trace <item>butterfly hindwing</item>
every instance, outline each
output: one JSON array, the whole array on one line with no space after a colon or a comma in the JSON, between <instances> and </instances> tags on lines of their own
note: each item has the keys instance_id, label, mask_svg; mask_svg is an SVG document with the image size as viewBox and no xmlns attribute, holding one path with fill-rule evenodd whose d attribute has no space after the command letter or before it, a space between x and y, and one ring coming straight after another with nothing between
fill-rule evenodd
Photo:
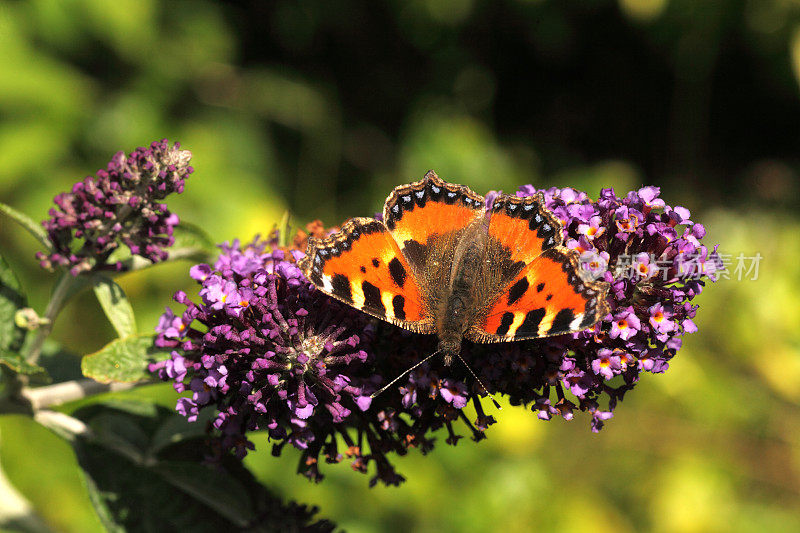
<instances>
[{"instance_id":1,"label":"butterfly hindwing","mask_svg":"<svg viewBox=\"0 0 800 533\"><path fill-rule=\"evenodd\" d=\"M550 336L583 330L593 325L609 312L605 301L608 289L607 283L586 280L582 277L577 255L573 250L558 246L547 250L527 265L498 297L486 313L468 332L467 337L477 342L498 342Z\"/></svg>"},{"instance_id":2,"label":"butterfly hindwing","mask_svg":"<svg viewBox=\"0 0 800 533\"><path fill-rule=\"evenodd\" d=\"M608 289L607 283L584 280L576 251L560 246L563 237L561 223L545 207L541 195L522 198L502 195L493 202L489 227L488 265L485 280L495 291L482 298L489 303L477 316L466 336L477 342L500 342L556 335L588 328L602 318L608 311L605 301Z\"/></svg>"},{"instance_id":3,"label":"butterfly hindwing","mask_svg":"<svg viewBox=\"0 0 800 533\"><path fill-rule=\"evenodd\" d=\"M369 314L418 333L435 333L433 321L425 307L420 288L410 266L384 224L372 218L355 218L348 221L340 231L324 239L310 239L307 255L298 263L306 276L322 291Z\"/></svg>"}]
</instances>

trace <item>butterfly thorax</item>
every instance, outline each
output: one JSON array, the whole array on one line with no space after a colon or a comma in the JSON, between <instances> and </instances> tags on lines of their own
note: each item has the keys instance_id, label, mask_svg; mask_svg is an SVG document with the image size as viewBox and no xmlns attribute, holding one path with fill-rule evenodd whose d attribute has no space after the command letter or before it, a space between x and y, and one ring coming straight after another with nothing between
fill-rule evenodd
<instances>
[{"instance_id":1,"label":"butterfly thorax","mask_svg":"<svg viewBox=\"0 0 800 533\"><path fill-rule=\"evenodd\" d=\"M443 299L444 304L440 310L437 325L439 341L438 349L443 353L445 365L450 365L453 357L459 353L463 336L474 320L475 311L480 307L476 301L477 289L480 283L481 268L485 253L487 238L484 224L479 219L463 233L455 249L450 277L449 289Z\"/></svg>"}]
</instances>

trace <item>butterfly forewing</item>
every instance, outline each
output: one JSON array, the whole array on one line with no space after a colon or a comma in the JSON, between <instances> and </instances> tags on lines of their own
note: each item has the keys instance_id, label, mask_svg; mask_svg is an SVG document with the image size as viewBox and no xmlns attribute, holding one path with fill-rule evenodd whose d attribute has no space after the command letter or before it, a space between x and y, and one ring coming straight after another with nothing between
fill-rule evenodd
<instances>
[{"instance_id":1,"label":"butterfly forewing","mask_svg":"<svg viewBox=\"0 0 800 533\"><path fill-rule=\"evenodd\" d=\"M442 299L449 289L453 262L456 257L459 243L466 230L485 215L485 199L464 186L448 183L439 178L433 171L429 171L422 180L395 188L385 202L383 214L385 224L406 258L420 283L425 300L432 312L439 308Z\"/></svg>"},{"instance_id":2,"label":"butterfly forewing","mask_svg":"<svg viewBox=\"0 0 800 533\"><path fill-rule=\"evenodd\" d=\"M322 291L346 303L372 315L410 330L421 333L435 333L432 319L426 310L420 288L405 258L384 224L372 218L354 218L347 222L340 231L324 239L310 239L307 255L298 263L305 275Z\"/></svg>"}]
</instances>

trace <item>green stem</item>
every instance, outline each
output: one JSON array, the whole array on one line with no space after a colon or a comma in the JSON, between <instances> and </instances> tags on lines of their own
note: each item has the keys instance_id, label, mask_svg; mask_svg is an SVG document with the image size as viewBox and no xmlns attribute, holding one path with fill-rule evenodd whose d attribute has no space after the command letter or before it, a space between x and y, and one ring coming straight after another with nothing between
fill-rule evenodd
<instances>
[{"instance_id":1,"label":"green stem","mask_svg":"<svg viewBox=\"0 0 800 533\"><path fill-rule=\"evenodd\" d=\"M56 317L70 295L72 287L79 282L77 277L72 276L68 271L64 271L58 280L55 287L51 298L46 308L44 317L46 320L39 328L26 356L26 360L32 364L36 364L40 356L42 348L46 339L51 332Z\"/></svg>"}]
</instances>

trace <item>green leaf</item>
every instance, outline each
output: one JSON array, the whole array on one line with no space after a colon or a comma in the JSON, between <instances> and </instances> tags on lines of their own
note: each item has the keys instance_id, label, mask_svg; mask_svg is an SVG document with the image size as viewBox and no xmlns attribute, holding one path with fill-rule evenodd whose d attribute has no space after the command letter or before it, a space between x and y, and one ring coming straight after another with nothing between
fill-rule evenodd
<instances>
[{"instance_id":1,"label":"green leaf","mask_svg":"<svg viewBox=\"0 0 800 533\"><path fill-rule=\"evenodd\" d=\"M181 222L173 229L173 234L175 241L170 251L171 256L173 250L186 249L193 249L199 252L212 253L216 252L216 245L208 234L199 226L185 222Z\"/></svg>"},{"instance_id":2,"label":"green leaf","mask_svg":"<svg viewBox=\"0 0 800 533\"><path fill-rule=\"evenodd\" d=\"M80 367L80 356L66 349L56 341L49 338L45 340L38 363L56 383L79 379L83 377ZM21 352L26 353L25 348Z\"/></svg>"},{"instance_id":3,"label":"green leaf","mask_svg":"<svg viewBox=\"0 0 800 533\"><path fill-rule=\"evenodd\" d=\"M118 336L122 338L136 334L136 327L134 313L132 307L123 290L119 285L109 278L97 274L94 278L94 284L93 288L96 296L107 317L117 332Z\"/></svg>"},{"instance_id":4,"label":"green leaf","mask_svg":"<svg viewBox=\"0 0 800 533\"><path fill-rule=\"evenodd\" d=\"M28 216L1 202L0 203L0 212L4 213L31 233L48 251L52 251L52 245L49 240L47 233L42 226L34 221Z\"/></svg>"},{"instance_id":5,"label":"green leaf","mask_svg":"<svg viewBox=\"0 0 800 533\"><path fill-rule=\"evenodd\" d=\"M127 246L119 246L113 250L109 256L106 261L107 264L114 264L118 262L123 263L129 263L132 261L133 255L130 250Z\"/></svg>"},{"instance_id":6,"label":"green leaf","mask_svg":"<svg viewBox=\"0 0 800 533\"><path fill-rule=\"evenodd\" d=\"M215 411L211 409L200 410L196 421L190 422L182 416L169 417L151 436L150 444L152 452L159 452L169 446L188 439L202 437L205 433L208 426L216 415Z\"/></svg>"},{"instance_id":7,"label":"green leaf","mask_svg":"<svg viewBox=\"0 0 800 533\"><path fill-rule=\"evenodd\" d=\"M56 289L58 289L61 284L65 285L62 305L80 293L85 289L95 284L96 274L83 274L76 276L72 276L68 270L63 272L56 283Z\"/></svg>"},{"instance_id":8,"label":"green leaf","mask_svg":"<svg viewBox=\"0 0 800 533\"><path fill-rule=\"evenodd\" d=\"M227 455L220 464L208 466L203 459L208 450L195 431L187 432L185 419L162 407L157 407L154 413L132 410L120 405L99 403L76 411L73 415L88 425L91 431L73 441L79 463L83 470L90 497L104 526L110 531L221 531L236 530L261 531L332 531L332 525L326 522L311 523L313 511L284 504L257 481L239 460ZM147 437L161 435L157 440ZM195 438L181 438L188 434ZM165 440L172 443L164 446Z\"/></svg>"},{"instance_id":9,"label":"green leaf","mask_svg":"<svg viewBox=\"0 0 800 533\"><path fill-rule=\"evenodd\" d=\"M44 368L26 361L24 357L16 352L8 350L0 349L0 364L5 365L20 374L33 375L41 377L45 383L50 381Z\"/></svg>"},{"instance_id":10,"label":"green leaf","mask_svg":"<svg viewBox=\"0 0 800 533\"><path fill-rule=\"evenodd\" d=\"M164 461L159 468L160 475L171 485L182 490L235 524L244 526L255 517L252 504L244 486L228 474L205 467L192 462L176 461Z\"/></svg>"},{"instance_id":11,"label":"green leaf","mask_svg":"<svg viewBox=\"0 0 800 533\"><path fill-rule=\"evenodd\" d=\"M151 376L147 370L147 364L151 361L157 359L166 359L168 355L153 346L153 335L132 335L127 337L114 340L95 353L84 356L81 365L83 375L102 383L119 382L134 382L147 379Z\"/></svg>"},{"instance_id":12,"label":"green leaf","mask_svg":"<svg viewBox=\"0 0 800 533\"><path fill-rule=\"evenodd\" d=\"M17 311L25 306L26 299L21 290L21 286L16 276L4 258L0 255L0 350L18 351L25 339L25 331L16 325L14 317Z\"/></svg>"},{"instance_id":13,"label":"green leaf","mask_svg":"<svg viewBox=\"0 0 800 533\"><path fill-rule=\"evenodd\" d=\"M1 464L0 467L0 494L2 494L2 501L0 501L0 531L16 531L28 533L47 533L51 531L34 510L31 504L17 489L8 478Z\"/></svg>"}]
</instances>

